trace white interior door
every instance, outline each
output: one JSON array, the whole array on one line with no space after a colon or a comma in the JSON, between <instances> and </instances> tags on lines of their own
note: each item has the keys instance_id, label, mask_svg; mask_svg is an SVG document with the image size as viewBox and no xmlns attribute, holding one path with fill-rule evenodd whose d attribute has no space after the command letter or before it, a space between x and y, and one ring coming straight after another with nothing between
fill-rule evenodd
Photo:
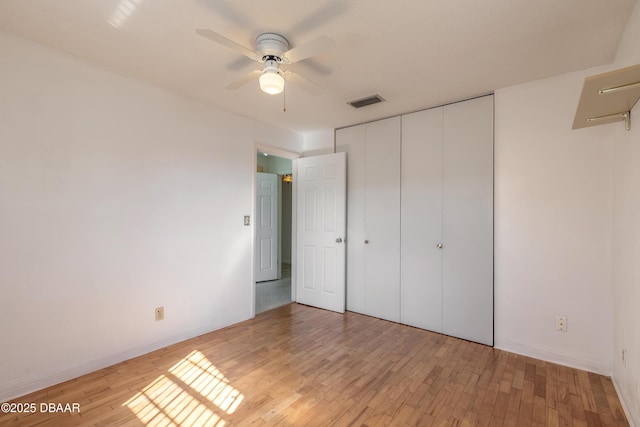
<instances>
[{"instance_id":1,"label":"white interior door","mask_svg":"<svg viewBox=\"0 0 640 427\"><path fill-rule=\"evenodd\" d=\"M256 255L255 278L256 282L276 280L278 273L277 265L278 253L278 177L276 174L262 173L257 173L256 182Z\"/></svg>"},{"instance_id":2,"label":"white interior door","mask_svg":"<svg viewBox=\"0 0 640 427\"><path fill-rule=\"evenodd\" d=\"M346 228L346 153L337 153L294 160L294 181L296 185L297 217L297 239L296 298L297 302L342 313L345 309L345 244L344 240Z\"/></svg>"}]
</instances>

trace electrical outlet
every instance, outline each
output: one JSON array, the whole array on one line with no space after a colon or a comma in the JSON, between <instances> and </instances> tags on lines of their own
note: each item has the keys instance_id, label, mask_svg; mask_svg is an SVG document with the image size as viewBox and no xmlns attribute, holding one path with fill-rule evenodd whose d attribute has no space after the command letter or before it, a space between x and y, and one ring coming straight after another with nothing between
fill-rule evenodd
<instances>
[{"instance_id":1,"label":"electrical outlet","mask_svg":"<svg viewBox=\"0 0 640 427\"><path fill-rule=\"evenodd\" d=\"M622 362L623 366L626 368L627 351L626 349L622 349L622 356L621 354Z\"/></svg>"},{"instance_id":2,"label":"electrical outlet","mask_svg":"<svg viewBox=\"0 0 640 427\"><path fill-rule=\"evenodd\" d=\"M158 321L163 320L164 318L164 308L162 305L161 307L157 307L155 310L155 320Z\"/></svg>"},{"instance_id":3,"label":"electrical outlet","mask_svg":"<svg viewBox=\"0 0 640 427\"><path fill-rule=\"evenodd\" d=\"M249 215L245 215L244 218L244 224L245 226L249 226L250 224L250 217Z\"/></svg>"},{"instance_id":4,"label":"electrical outlet","mask_svg":"<svg viewBox=\"0 0 640 427\"><path fill-rule=\"evenodd\" d=\"M556 330L559 331L567 332L568 328L568 318L566 317L560 316L556 316Z\"/></svg>"}]
</instances>

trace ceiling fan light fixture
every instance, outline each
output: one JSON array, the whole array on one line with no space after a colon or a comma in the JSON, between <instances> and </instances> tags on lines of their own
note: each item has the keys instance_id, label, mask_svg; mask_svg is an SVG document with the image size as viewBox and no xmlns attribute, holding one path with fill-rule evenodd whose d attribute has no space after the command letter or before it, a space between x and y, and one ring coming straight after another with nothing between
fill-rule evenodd
<instances>
[{"instance_id":1,"label":"ceiling fan light fixture","mask_svg":"<svg viewBox=\"0 0 640 427\"><path fill-rule=\"evenodd\" d=\"M289 43L286 38L279 34L273 33L262 33L255 39L255 49L248 48L212 30L204 28L198 28L194 31L199 35L241 54L250 59L264 64L262 70L255 69L233 82L227 85L225 89L236 89L255 79L258 75L261 90L268 94L279 94L285 90L285 79L298 86L311 94L316 95L321 92L321 88L292 71L279 69L281 64L290 64L302 61L310 57L334 47L335 42L327 36L322 36L290 49ZM144 0L123 0L121 1L140 2Z\"/></svg>"},{"instance_id":2,"label":"ceiling fan light fixture","mask_svg":"<svg viewBox=\"0 0 640 427\"><path fill-rule=\"evenodd\" d=\"M270 69L266 69L259 77L259 82L261 90L266 93L271 95L278 94L282 92L284 88L284 79L277 70Z\"/></svg>"}]
</instances>

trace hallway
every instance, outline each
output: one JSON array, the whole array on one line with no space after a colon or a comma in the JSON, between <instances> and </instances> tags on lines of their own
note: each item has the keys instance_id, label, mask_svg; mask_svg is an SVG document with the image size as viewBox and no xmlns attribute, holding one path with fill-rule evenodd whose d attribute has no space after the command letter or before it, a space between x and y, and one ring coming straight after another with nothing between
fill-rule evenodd
<instances>
[{"instance_id":1,"label":"hallway","mask_svg":"<svg viewBox=\"0 0 640 427\"><path fill-rule=\"evenodd\" d=\"M281 279L256 283L256 314L287 304L291 302L291 265L283 263L282 266L282 275Z\"/></svg>"}]
</instances>

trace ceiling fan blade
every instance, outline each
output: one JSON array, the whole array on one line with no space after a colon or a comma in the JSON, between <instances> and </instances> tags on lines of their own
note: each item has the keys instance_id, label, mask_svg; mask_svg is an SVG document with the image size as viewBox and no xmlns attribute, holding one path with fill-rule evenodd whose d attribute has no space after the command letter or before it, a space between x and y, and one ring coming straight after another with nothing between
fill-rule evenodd
<instances>
[{"instance_id":1,"label":"ceiling fan blade","mask_svg":"<svg viewBox=\"0 0 640 427\"><path fill-rule=\"evenodd\" d=\"M295 47L284 53L283 56L290 63L294 63L300 61L317 54L330 49L335 46L334 40L327 36L322 36L303 44L297 47Z\"/></svg>"},{"instance_id":2,"label":"ceiling fan blade","mask_svg":"<svg viewBox=\"0 0 640 427\"><path fill-rule=\"evenodd\" d=\"M230 63L226 65L226 68L233 71L239 72L246 69L249 65L253 65L253 62L248 58L244 56L240 56L234 60Z\"/></svg>"},{"instance_id":3,"label":"ceiling fan blade","mask_svg":"<svg viewBox=\"0 0 640 427\"><path fill-rule=\"evenodd\" d=\"M325 65L324 63L318 60L312 58L308 58L298 66L312 70L314 73L325 76L332 74L333 70Z\"/></svg>"},{"instance_id":4,"label":"ceiling fan blade","mask_svg":"<svg viewBox=\"0 0 640 427\"><path fill-rule=\"evenodd\" d=\"M323 93L323 89L295 72L289 71L284 72L284 77L286 81L290 81L312 95L319 95Z\"/></svg>"},{"instance_id":5,"label":"ceiling fan blade","mask_svg":"<svg viewBox=\"0 0 640 427\"><path fill-rule=\"evenodd\" d=\"M218 43L228 48L229 49L246 56L253 60L258 60L258 54L255 52L213 31L208 29L196 29L195 32L200 35L208 39Z\"/></svg>"},{"instance_id":6,"label":"ceiling fan blade","mask_svg":"<svg viewBox=\"0 0 640 427\"><path fill-rule=\"evenodd\" d=\"M316 10L313 14L308 16L291 28L288 29L287 34L301 34L306 33L327 23L341 15L348 10L349 6L346 0L332 0L324 6Z\"/></svg>"},{"instance_id":7,"label":"ceiling fan blade","mask_svg":"<svg viewBox=\"0 0 640 427\"><path fill-rule=\"evenodd\" d=\"M261 73L263 71L259 70L253 70L240 78L229 84L225 87L225 89L232 90L237 89L258 77Z\"/></svg>"},{"instance_id":8,"label":"ceiling fan blade","mask_svg":"<svg viewBox=\"0 0 640 427\"><path fill-rule=\"evenodd\" d=\"M210 9L215 14L225 18L225 21L230 22L236 27L241 28L256 28L256 23L251 20L248 16L240 12L233 4L233 2L218 0L198 0L202 5Z\"/></svg>"}]
</instances>

